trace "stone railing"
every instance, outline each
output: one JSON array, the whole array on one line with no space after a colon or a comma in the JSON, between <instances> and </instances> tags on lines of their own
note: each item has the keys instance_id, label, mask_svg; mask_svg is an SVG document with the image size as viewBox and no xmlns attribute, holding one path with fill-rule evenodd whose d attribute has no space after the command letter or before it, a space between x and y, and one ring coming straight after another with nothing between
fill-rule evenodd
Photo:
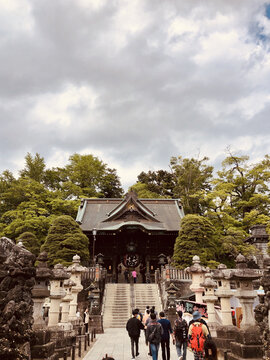
<instances>
[{"instance_id":1,"label":"stone railing","mask_svg":"<svg viewBox=\"0 0 270 360\"><path fill-rule=\"evenodd\" d=\"M158 268L155 272L155 281L157 284L160 280L167 281L188 281L190 282L192 278L191 274L187 273L186 271L182 269L178 269L174 267L169 265L165 265L165 267L163 266L162 265L160 271Z\"/></svg>"},{"instance_id":2,"label":"stone railing","mask_svg":"<svg viewBox=\"0 0 270 360\"><path fill-rule=\"evenodd\" d=\"M186 295L187 292L189 292L189 285L191 282L191 275L184 270L176 268L170 265L165 265L165 267L161 265L161 269L157 269L155 272L155 283L157 283L159 287L159 291L162 303L163 309L166 309L168 304L168 295L167 290L171 283L175 283L182 295Z\"/></svg>"}]
</instances>

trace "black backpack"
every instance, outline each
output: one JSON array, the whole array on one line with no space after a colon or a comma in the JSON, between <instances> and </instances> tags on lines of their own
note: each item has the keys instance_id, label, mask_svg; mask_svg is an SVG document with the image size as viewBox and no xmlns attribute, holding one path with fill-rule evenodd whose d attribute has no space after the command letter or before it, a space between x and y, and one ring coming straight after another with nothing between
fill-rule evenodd
<instances>
[{"instance_id":1,"label":"black backpack","mask_svg":"<svg viewBox=\"0 0 270 360\"><path fill-rule=\"evenodd\" d=\"M154 330L149 334L148 339L150 343L159 344L161 341L161 326L160 326L157 324L153 324L154 326Z\"/></svg>"},{"instance_id":2,"label":"black backpack","mask_svg":"<svg viewBox=\"0 0 270 360\"><path fill-rule=\"evenodd\" d=\"M187 323L184 319L182 320L176 320L175 323L175 329L174 327L175 334L175 338L180 341L186 341L187 339L187 330L188 328Z\"/></svg>"}]
</instances>

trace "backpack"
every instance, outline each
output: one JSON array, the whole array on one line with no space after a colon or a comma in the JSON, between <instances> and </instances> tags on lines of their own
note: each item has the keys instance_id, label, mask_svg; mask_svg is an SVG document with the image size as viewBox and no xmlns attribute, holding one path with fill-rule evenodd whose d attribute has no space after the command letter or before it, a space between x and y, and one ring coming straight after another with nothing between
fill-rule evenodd
<instances>
[{"instance_id":1,"label":"backpack","mask_svg":"<svg viewBox=\"0 0 270 360\"><path fill-rule=\"evenodd\" d=\"M193 326L192 329L190 342L192 350L194 350L197 352L203 352L204 350L204 346L205 340L202 328L202 323L193 323L192 326Z\"/></svg>"},{"instance_id":2,"label":"backpack","mask_svg":"<svg viewBox=\"0 0 270 360\"><path fill-rule=\"evenodd\" d=\"M181 342L187 340L187 322L183 319L182 321L178 320L175 321L175 326L174 330L175 334L175 338Z\"/></svg>"},{"instance_id":3,"label":"backpack","mask_svg":"<svg viewBox=\"0 0 270 360\"><path fill-rule=\"evenodd\" d=\"M158 325L156 324L155 323L154 330L149 334L148 339L148 341L151 343L155 343L157 344L161 342L161 332L157 330L159 330L160 330L160 328L158 329Z\"/></svg>"}]
</instances>

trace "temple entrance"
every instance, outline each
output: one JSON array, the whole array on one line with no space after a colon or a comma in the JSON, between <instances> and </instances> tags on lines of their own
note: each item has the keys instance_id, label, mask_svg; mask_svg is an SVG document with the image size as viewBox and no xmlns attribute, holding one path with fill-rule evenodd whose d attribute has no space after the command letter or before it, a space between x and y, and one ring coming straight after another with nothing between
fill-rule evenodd
<instances>
[{"instance_id":1,"label":"temple entrance","mask_svg":"<svg viewBox=\"0 0 270 360\"><path fill-rule=\"evenodd\" d=\"M132 271L136 270L138 283L150 283L154 281L155 270L167 261L166 257L172 254L175 240L175 236L152 234L139 227L134 228L124 227L112 236L100 236L99 241L96 245L97 254L104 252L103 265L107 270L111 282L127 282L127 275L124 273L128 271L129 282L133 282L132 275ZM162 260L159 256L163 254Z\"/></svg>"},{"instance_id":2,"label":"temple entrance","mask_svg":"<svg viewBox=\"0 0 270 360\"><path fill-rule=\"evenodd\" d=\"M172 257L175 240L178 235L181 219L184 215L181 205L178 200L172 199L138 199L135 193L131 192L126 195L124 199L84 199L78 211L77 220L80 224L83 231L89 238L89 251L93 260L103 265L107 270L108 276L112 282L121 282L126 281L124 274L126 269L130 273L136 269L138 276L138 281L143 282L152 282L154 279L154 274L156 269L166 262L167 257Z\"/></svg>"}]
</instances>

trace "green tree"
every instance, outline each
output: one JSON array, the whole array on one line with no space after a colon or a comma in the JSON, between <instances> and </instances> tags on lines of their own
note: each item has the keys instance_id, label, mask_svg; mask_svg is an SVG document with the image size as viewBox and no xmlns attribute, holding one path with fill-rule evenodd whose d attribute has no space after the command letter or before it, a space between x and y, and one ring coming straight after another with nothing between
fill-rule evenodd
<instances>
[{"instance_id":1,"label":"green tree","mask_svg":"<svg viewBox=\"0 0 270 360\"><path fill-rule=\"evenodd\" d=\"M192 214L188 214L182 219L180 228L179 235L176 240L174 248L173 260L176 266L180 268L185 268L192 264L192 259L194 255L198 255L200 257L202 264L207 265L210 260L210 262L218 258L218 248L219 244L218 237L215 231L213 224L206 218L198 215Z\"/></svg>"},{"instance_id":2,"label":"green tree","mask_svg":"<svg viewBox=\"0 0 270 360\"><path fill-rule=\"evenodd\" d=\"M160 195L156 197L169 197L169 198L174 196L174 186L175 186L173 174L165 170L159 170L155 171L148 171L147 173L143 172L141 172L138 176L138 183L145 184L147 189L151 193L149 194L154 193Z\"/></svg>"},{"instance_id":3,"label":"green tree","mask_svg":"<svg viewBox=\"0 0 270 360\"><path fill-rule=\"evenodd\" d=\"M44 177L45 167L46 167L45 163L44 158L39 155L41 154L36 153L34 157L28 152L26 156L25 157L25 168L22 170L20 172L21 177L28 177L38 182L42 181Z\"/></svg>"},{"instance_id":4,"label":"green tree","mask_svg":"<svg viewBox=\"0 0 270 360\"><path fill-rule=\"evenodd\" d=\"M37 238L34 233L28 232L23 232L17 239L17 243L20 239L21 240L25 248L30 251L30 252L36 256L38 256L40 252L40 244Z\"/></svg>"},{"instance_id":5,"label":"green tree","mask_svg":"<svg viewBox=\"0 0 270 360\"><path fill-rule=\"evenodd\" d=\"M174 179L175 187L174 185L173 194L175 198L180 198L185 212L187 214L198 214L203 215L205 210L205 196L211 189L211 184L213 167L206 164L209 159L206 157L200 160L192 158L191 159L179 157L172 157L170 163Z\"/></svg>"},{"instance_id":6,"label":"green tree","mask_svg":"<svg viewBox=\"0 0 270 360\"><path fill-rule=\"evenodd\" d=\"M162 196L160 194L150 191L147 185L148 184L146 184L140 182L135 183L137 184L132 185L129 189L129 191L133 191L137 194L138 198L142 198L146 199L151 198L162 198Z\"/></svg>"},{"instance_id":7,"label":"green tree","mask_svg":"<svg viewBox=\"0 0 270 360\"><path fill-rule=\"evenodd\" d=\"M61 263L66 266L71 264L73 256L77 254L81 257L82 264L87 264L89 261L89 241L86 235L84 235L78 224L70 216L64 215L58 217L53 221L46 238L45 242L42 247L42 251L47 251L50 264L54 265L58 263Z\"/></svg>"},{"instance_id":8,"label":"green tree","mask_svg":"<svg viewBox=\"0 0 270 360\"><path fill-rule=\"evenodd\" d=\"M65 214L68 215L75 216L77 211L79 201L69 200L65 200L61 198L61 192L53 192L46 189L44 185L30 178L27 177L13 180L6 189L0 195L0 211L1 215L0 220L0 230L2 235L15 239L24 232L30 232L36 235L40 243L43 243L47 234L50 225L52 221L56 216Z\"/></svg>"},{"instance_id":9,"label":"green tree","mask_svg":"<svg viewBox=\"0 0 270 360\"><path fill-rule=\"evenodd\" d=\"M74 154L69 159L70 163L65 168L66 181L63 184L62 188L66 193L77 197L81 196L94 197L118 197L123 194L123 190L121 187L120 181L116 173L116 170L108 168L107 165L97 158L90 154L86 155Z\"/></svg>"},{"instance_id":10,"label":"green tree","mask_svg":"<svg viewBox=\"0 0 270 360\"><path fill-rule=\"evenodd\" d=\"M269 216L270 204L269 192L270 170L270 159L268 155L260 162L256 164L249 164L249 156L244 156L238 157L231 154L223 161L223 169L218 172L218 177L213 182L213 190L206 195L207 209L207 216L226 234L227 229L232 227L241 228L246 231L253 225L257 223L266 223L270 220Z\"/></svg>"}]
</instances>

